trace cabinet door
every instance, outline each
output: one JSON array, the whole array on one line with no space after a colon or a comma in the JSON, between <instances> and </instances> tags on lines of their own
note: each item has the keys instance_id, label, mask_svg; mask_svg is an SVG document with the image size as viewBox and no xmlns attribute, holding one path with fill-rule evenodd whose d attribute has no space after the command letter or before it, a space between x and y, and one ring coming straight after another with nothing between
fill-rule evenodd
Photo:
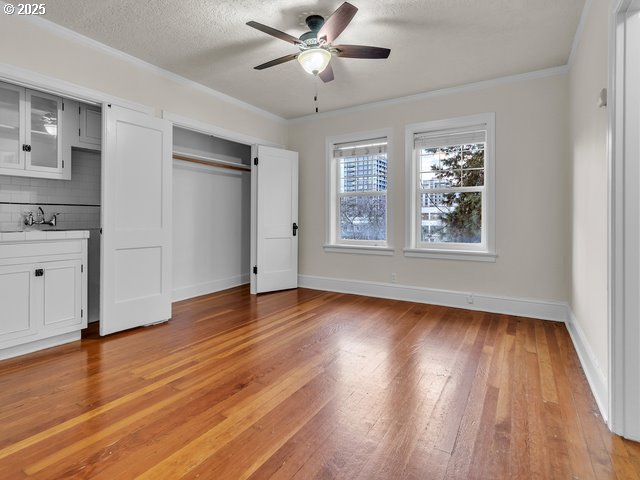
<instances>
[{"instance_id":1,"label":"cabinet door","mask_svg":"<svg viewBox=\"0 0 640 480\"><path fill-rule=\"evenodd\" d=\"M46 330L82 324L82 274L81 269L82 261L76 260L54 262L43 264L43 282L44 303L43 308L44 326Z\"/></svg>"},{"instance_id":2,"label":"cabinet door","mask_svg":"<svg viewBox=\"0 0 640 480\"><path fill-rule=\"evenodd\" d=\"M101 108L96 106L81 104L79 109L80 113L79 142L88 146L101 147L102 129L102 117Z\"/></svg>"},{"instance_id":3,"label":"cabinet door","mask_svg":"<svg viewBox=\"0 0 640 480\"><path fill-rule=\"evenodd\" d=\"M25 106L25 89L20 87L0 82L0 168L19 169L24 169L25 154L22 148L25 141L23 126L23 122Z\"/></svg>"},{"instance_id":4,"label":"cabinet door","mask_svg":"<svg viewBox=\"0 0 640 480\"><path fill-rule=\"evenodd\" d=\"M26 170L58 173L62 171L62 143L60 134L62 113L62 102L61 98L38 92L27 90L26 95L27 124L26 135L26 143L32 147L26 158Z\"/></svg>"},{"instance_id":5,"label":"cabinet door","mask_svg":"<svg viewBox=\"0 0 640 480\"><path fill-rule=\"evenodd\" d=\"M22 265L0 266L0 302L2 315L0 315L0 347L6 347L24 342L24 337L37 334L37 295L35 282L36 278L33 264L24 264Z\"/></svg>"}]
</instances>

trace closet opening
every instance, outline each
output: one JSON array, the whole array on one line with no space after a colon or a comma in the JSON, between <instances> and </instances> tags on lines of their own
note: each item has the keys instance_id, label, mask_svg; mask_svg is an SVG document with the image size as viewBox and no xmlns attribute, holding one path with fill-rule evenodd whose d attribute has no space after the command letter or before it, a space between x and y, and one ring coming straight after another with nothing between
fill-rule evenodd
<instances>
[{"instance_id":1,"label":"closet opening","mask_svg":"<svg viewBox=\"0 0 640 480\"><path fill-rule=\"evenodd\" d=\"M249 283L250 278L251 176L251 146L174 125L173 130L173 286L173 302L202 295Z\"/></svg>"}]
</instances>

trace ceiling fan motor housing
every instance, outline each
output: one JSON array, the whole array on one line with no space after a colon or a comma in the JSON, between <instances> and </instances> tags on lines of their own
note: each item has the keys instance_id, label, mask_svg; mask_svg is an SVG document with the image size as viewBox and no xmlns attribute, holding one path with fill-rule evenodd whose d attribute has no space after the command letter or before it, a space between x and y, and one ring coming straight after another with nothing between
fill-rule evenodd
<instances>
[{"instance_id":1,"label":"ceiling fan motor housing","mask_svg":"<svg viewBox=\"0 0 640 480\"><path fill-rule=\"evenodd\" d=\"M319 45L317 37L317 33L324 24L325 20L323 16L317 15L309 15L305 21L310 31L305 33L300 36L300 40L305 43L309 47L315 47Z\"/></svg>"},{"instance_id":2,"label":"ceiling fan motor housing","mask_svg":"<svg viewBox=\"0 0 640 480\"><path fill-rule=\"evenodd\" d=\"M316 32L320 30L320 29L323 25L325 21L324 17L317 15L314 15L316 14L308 16L305 20L305 22L309 28L312 32Z\"/></svg>"}]
</instances>

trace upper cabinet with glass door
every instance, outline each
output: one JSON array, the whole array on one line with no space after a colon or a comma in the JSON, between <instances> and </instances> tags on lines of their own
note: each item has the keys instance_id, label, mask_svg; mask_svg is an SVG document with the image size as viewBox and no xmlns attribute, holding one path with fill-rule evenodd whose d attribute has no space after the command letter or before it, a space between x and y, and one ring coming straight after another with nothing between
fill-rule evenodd
<instances>
[{"instance_id":1,"label":"upper cabinet with glass door","mask_svg":"<svg viewBox=\"0 0 640 480\"><path fill-rule=\"evenodd\" d=\"M25 144L25 131L23 127L24 120L25 100L25 89L8 84L0 83L0 170L11 169L8 173L12 173L16 170L24 170L25 162L24 157L23 144Z\"/></svg>"},{"instance_id":2,"label":"upper cabinet with glass door","mask_svg":"<svg viewBox=\"0 0 640 480\"><path fill-rule=\"evenodd\" d=\"M71 162L64 158L62 144L62 117L63 103L62 98L0 82L0 174L44 178L69 179L71 175Z\"/></svg>"}]
</instances>

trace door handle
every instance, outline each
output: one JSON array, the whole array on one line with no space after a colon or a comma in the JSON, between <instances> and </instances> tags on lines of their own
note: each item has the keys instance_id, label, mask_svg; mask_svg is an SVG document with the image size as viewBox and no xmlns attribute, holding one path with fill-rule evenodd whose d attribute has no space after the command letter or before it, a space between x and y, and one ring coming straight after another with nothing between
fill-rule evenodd
<instances>
[{"instance_id":1,"label":"door handle","mask_svg":"<svg viewBox=\"0 0 640 480\"><path fill-rule=\"evenodd\" d=\"M293 236L296 236L297 235L297 231L299 227L298 226L296 222L294 222L293 225Z\"/></svg>"}]
</instances>

